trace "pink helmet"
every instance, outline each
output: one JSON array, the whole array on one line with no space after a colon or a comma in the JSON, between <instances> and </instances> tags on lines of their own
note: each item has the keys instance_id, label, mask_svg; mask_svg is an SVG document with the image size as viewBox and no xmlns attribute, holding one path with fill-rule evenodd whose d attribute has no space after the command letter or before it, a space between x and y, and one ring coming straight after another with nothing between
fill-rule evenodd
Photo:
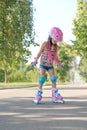
<instances>
[{"instance_id":1,"label":"pink helmet","mask_svg":"<svg viewBox=\"0 0 87 130\"><path fill-rule=\"evenodd\" d=\"M50 31L50 36L55 40L58 42L62 42L63 38L63 33L60 28L56 27L53 27Z\"/></svg>"}]
</instances>

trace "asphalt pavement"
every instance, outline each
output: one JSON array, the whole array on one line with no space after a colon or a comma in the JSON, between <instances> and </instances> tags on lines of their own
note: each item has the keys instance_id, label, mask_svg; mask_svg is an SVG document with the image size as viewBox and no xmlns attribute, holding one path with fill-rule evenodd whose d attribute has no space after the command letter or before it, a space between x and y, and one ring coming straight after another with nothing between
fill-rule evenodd
<instances>
[{"instance_id":1,"label":"asphalt pavement","mask_svg":"<svg viewBox=\"0 0 87 130\"><path fill-rule=\"evenodd\" d=\"M58 104L52 103L51 98L51 87L49 86L44 86L43 91L43 98L41 103L37 105L34 104L33 101L35 95L36 89L35 87L24 88L18 89L20 88L12 89L0 89L0 130L87 130L87 87L82 87L84 86L77 88L79 87L72 86L71 88L63 87L59 88L59 90L61 94L64 98L65 102L65 104Z\"/></svg>"}]
</instances>

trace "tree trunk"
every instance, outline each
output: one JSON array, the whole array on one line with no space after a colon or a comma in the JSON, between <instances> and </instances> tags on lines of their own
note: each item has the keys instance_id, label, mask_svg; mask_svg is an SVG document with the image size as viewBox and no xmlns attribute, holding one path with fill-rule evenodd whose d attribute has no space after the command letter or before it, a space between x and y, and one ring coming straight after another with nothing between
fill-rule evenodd
<instances>
[{"instance_id":1,"label":"tree trunk","mask_svg":"<svg viewBox=\"0 0 87 130\"><path fill-rule=\"evenodd\" d=\"M5 69L5 85L7 82L7 71Z\"/></svg>"}]
</instances>

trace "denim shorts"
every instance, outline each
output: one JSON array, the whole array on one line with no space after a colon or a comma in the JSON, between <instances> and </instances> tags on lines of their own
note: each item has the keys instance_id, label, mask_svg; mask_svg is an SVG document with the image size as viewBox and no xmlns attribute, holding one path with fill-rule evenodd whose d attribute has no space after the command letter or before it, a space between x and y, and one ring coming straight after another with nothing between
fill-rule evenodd
<instances>
[{"instance_id":1,"label":"denim shorts","mask_svg":"<svg viewBox=\"0 0 87 130\"><path fill-rule=\"evenodd\" d=\"M55 68L52 66L48 66L40 65L40 70L47 70L45 71L53 70Z\"/></svg>"}]
</instances>

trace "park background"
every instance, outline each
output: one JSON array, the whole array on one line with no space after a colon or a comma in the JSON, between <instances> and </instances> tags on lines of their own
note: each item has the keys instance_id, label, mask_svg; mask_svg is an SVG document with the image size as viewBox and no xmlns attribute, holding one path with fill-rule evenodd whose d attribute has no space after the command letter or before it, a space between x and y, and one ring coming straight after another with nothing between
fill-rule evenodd
<instances>
[{"instance_id":1,"label":"park background","mask_svg":"<svg viewBox=\"0 0 87 130\"><path fill-rule=\"evenodd\" d=\"M56 74L58 78L58 84L66 84L73 83L73 84L77 83L82 84L87 82L87 1L85 0L73 0L69 1L63 0L41 0L43 1L37 0L30 1L25 0L13 1L6 0L1 0L0 3L0 82L1 86L8 85L36 85L38 84L39 72L38 64L37 66L33 68L30 63L34 60L33 59L37 53L42 42L47 39L49 32L50 28L54 26L58 26L63 30L64 36L63 43L60 44L59 47L58 55L63 67L61 70L55 66ZM46 78L46 84L50 84L50 78L47 73Z\"/></svg>"}]
</instances>

